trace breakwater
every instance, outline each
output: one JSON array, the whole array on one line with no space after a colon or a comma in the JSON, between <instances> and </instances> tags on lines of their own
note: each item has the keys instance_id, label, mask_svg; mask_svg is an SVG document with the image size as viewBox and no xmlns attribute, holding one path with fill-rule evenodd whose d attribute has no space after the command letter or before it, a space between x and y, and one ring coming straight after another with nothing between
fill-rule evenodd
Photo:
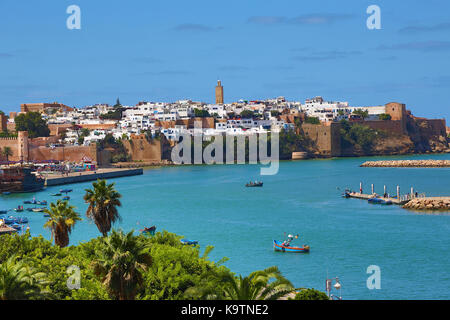
<instances>
[{"instance_id":1,"label":"breakwater","mask_svg":"<svg viewBox=\"0 0 450 320\"><path fill-rule=\"evenodd\" d=\"M367 161L360 165L360 167L410 167L423 168L450 167L450 160L383 160L379 161Z\"/></svg>"},{"instance_id":2,"label":"breakwater","mask_svg":"<svg viewBox=\"0 0 450 320\"><path fill-rule=\"evenodd\" d=\"M95 171L77 172L66 175L62 175L46 176L46 186L51 186L68 184L84 182L89 181L93 181L99 179L107 179L121 177L139 175L143 175L143 169L141 168L128 169L122 168L106 168L102 169L99 169Z\"/></svg>"},{"instance_id":3,"label":"breakwater","mask_svg":"<svg viewBox=\"0 0 450 320\"><path fill-rule=\"evenodd\" d=\"M406 209L419 210L437 210L450 211L450 197L430 197L426 198L419 198L410 200L409 202L402 206Z\"/></svg>"}]
</instances>

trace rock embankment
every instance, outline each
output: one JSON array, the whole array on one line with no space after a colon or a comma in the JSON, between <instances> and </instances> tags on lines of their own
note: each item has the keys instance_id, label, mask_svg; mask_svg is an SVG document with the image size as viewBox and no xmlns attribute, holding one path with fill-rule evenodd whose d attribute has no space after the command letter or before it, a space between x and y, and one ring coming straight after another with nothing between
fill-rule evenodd
<instances>
[{"instance_id":1,"label":"rock embankment","mask_svg":"<svg viewBox=\"0 0 450 320\"><path fill-rule=\"evenodd\" d=\"M417 210L450 211L450 197L437 197L433 198L429 197L431 198L418 198L410 200L409 202L402 206L406 209Z\"/></svg>"},{"instance_id":2,"label":"rock embankment","mask_svg":"<svg viewBox=\"0 0 450 320\"><path fill-rule=\"evenodd\" d=\"M363 163L360 167L418 167L422 168L429 167L450 167L450 160L385 160L387 161L381 160L383 161L368 161Z\"/></svg>"}]
</instances>

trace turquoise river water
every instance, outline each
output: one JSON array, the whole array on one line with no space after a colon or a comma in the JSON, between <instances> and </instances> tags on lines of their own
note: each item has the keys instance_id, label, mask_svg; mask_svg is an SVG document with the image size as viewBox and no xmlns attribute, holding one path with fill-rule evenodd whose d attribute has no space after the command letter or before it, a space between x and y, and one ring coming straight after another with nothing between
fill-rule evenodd
<instances>
[{"instance_id":1,"label":"turquoise river water","mask_svg":"<svg viewBox=\"0 0 450 320\"><path fill-rule=\"evenodd\" d=\"M395 194L396 185L400 185L402 193L407 193L412 186L430 196L450 196L450 168L360 168L360 164L370 158L341 158L337 159L281 162L278 175L259 177L260 165L231 165L163 167L144 170L144 175L114 179L117 189L123 196L120 211L123 220L114 227L137 232L145 226L157 225L157 231L167 230L199 241L202 251L207 244L215 247L209 258L217 261L224 256L230 259L224 264L234 272L246 275L253 271L275 265L298 287L311 287L324 291L326 277L340 277L343 299L450 299L450 214L430 214L407 211L398 206L371 205L362 200L341 198L341 193L346 186L357 190L361 180L367 193L374 183L376 192L382 193L384 184L390 193ZM83 201L84 189L90 187L91 182L52 187L35 194L37 200L56 201L51 195L62 188L73 188L70 202L84 218L75 228L71 236L71 245L99 236L96 226L85 218L86 205ZM301 235L296 244L310 244L310 254L293 254L273 252L272 239L283 240L284 232ZM42 227L46 218L40 213L25 212L11 215L28 216L31 235L42 235L50 240L50 233ZM0 196L0 209L10 209L32 198L34 194ZM368 290L366 283L368 276L367 267L375 264L381 269L381 289ZM369 160L390 159L450 159L449 154L388 157L373 157ZM256 179L264 181L264 188L244 188L245 182Z\"/></svg>"}]
</instances>

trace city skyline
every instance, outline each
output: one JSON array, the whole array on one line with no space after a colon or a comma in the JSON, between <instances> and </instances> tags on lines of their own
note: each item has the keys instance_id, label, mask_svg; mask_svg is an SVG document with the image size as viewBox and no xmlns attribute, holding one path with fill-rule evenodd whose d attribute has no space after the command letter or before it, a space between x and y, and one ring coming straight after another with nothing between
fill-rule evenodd
<instances>
[{"instance_id":1,"label":"city skyline","mask_svg":"<svg viewBox=\"0 0 450 320\"><path fill-rule=\"evenodd\" d=\"M3 75L0 79L0 110L7 112L16 111L21 103L58 101L71 106L81 106L99 103L114 103L118 96L124 105L133 105L142 100L157 101L174 101L184 99L214 103L214 84L219 78L226 88L225 103L246 99L266 99L284 95L289 101L301 101L319 95L329 100L346 101L355 106L384 104L393 101L404 103L418 116L450 119L450 110L445 104L450 75L445 73L450 42L446 41L450 27L446 12L450 5L439 2L440 11L436 9L437 0L426 4L415 0L408 3L408 14L404 14L401 4L384 1L353 1L343 4L325 0L319 4L301 4L294 1L258 3L253 1L240 5L233 0L218 10L216 5L201 0L194 10L191 4L178 1L150 4L140 0L128 5L81 1L74 3L81 8L81 30L66 29L67 8L72 2L30 4L25 7L12 1L4 1L0 6L1 12L8 12L0 21L0 31L3 41L0 51L0 66ZM375 3L381 7L382 30L370 30L366 29L367 7Z\"/></svg>"}]
</instances>

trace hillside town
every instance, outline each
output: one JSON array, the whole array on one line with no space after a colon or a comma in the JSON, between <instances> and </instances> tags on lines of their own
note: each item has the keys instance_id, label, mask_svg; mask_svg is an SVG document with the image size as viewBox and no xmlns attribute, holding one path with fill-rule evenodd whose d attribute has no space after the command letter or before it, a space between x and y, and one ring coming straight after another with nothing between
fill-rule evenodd
<instances>
[{"instance_id":1,"label":"hillside town","mask_svg":"<svg viewBox=\"0 0 450 320\"><path fill-rule=\"evenodd\" d=\"M8 147L12 150L7 160L14 161L42 161L46 160L71 161L82 161L86 159L105 165L111 162L156 162L171 161L165 150L175 145L183 134L200 135L207 141L218 135L227 136L249 135L271 132L291 132L309 139L309 147L299 145L291 147L289 158L326 157L373 154L389 154L437 152L449 152L448 140L449 130L444 119L426 119L413 116L404 104L394 102L383 105L365 106L352 106L348 102L328 101L319 96L303 101L289 101L282 97L264 100L242 100L224 104L224 88L219 80L215 89L215 104L186 100L171 102L154 102L142 101L133 106L121 105L119 97L114 105L96 104L83 107L70 107L61 103L25 103L20 106L20 112L0 113L0 148ZM26 113L39 113L49 128L49 134L30 137L29 132L17 130L17 118ZM362 145L356 148L357 139L346 144L345 135L356 136L348 130L360 125L376 134L385 135L383 141L371 145L370 152ZM123 143L122 153L114 159L114 143L101 147L107 136ZM6 161L4 152L0 159Z\"/></svg>"}]
</instances>

